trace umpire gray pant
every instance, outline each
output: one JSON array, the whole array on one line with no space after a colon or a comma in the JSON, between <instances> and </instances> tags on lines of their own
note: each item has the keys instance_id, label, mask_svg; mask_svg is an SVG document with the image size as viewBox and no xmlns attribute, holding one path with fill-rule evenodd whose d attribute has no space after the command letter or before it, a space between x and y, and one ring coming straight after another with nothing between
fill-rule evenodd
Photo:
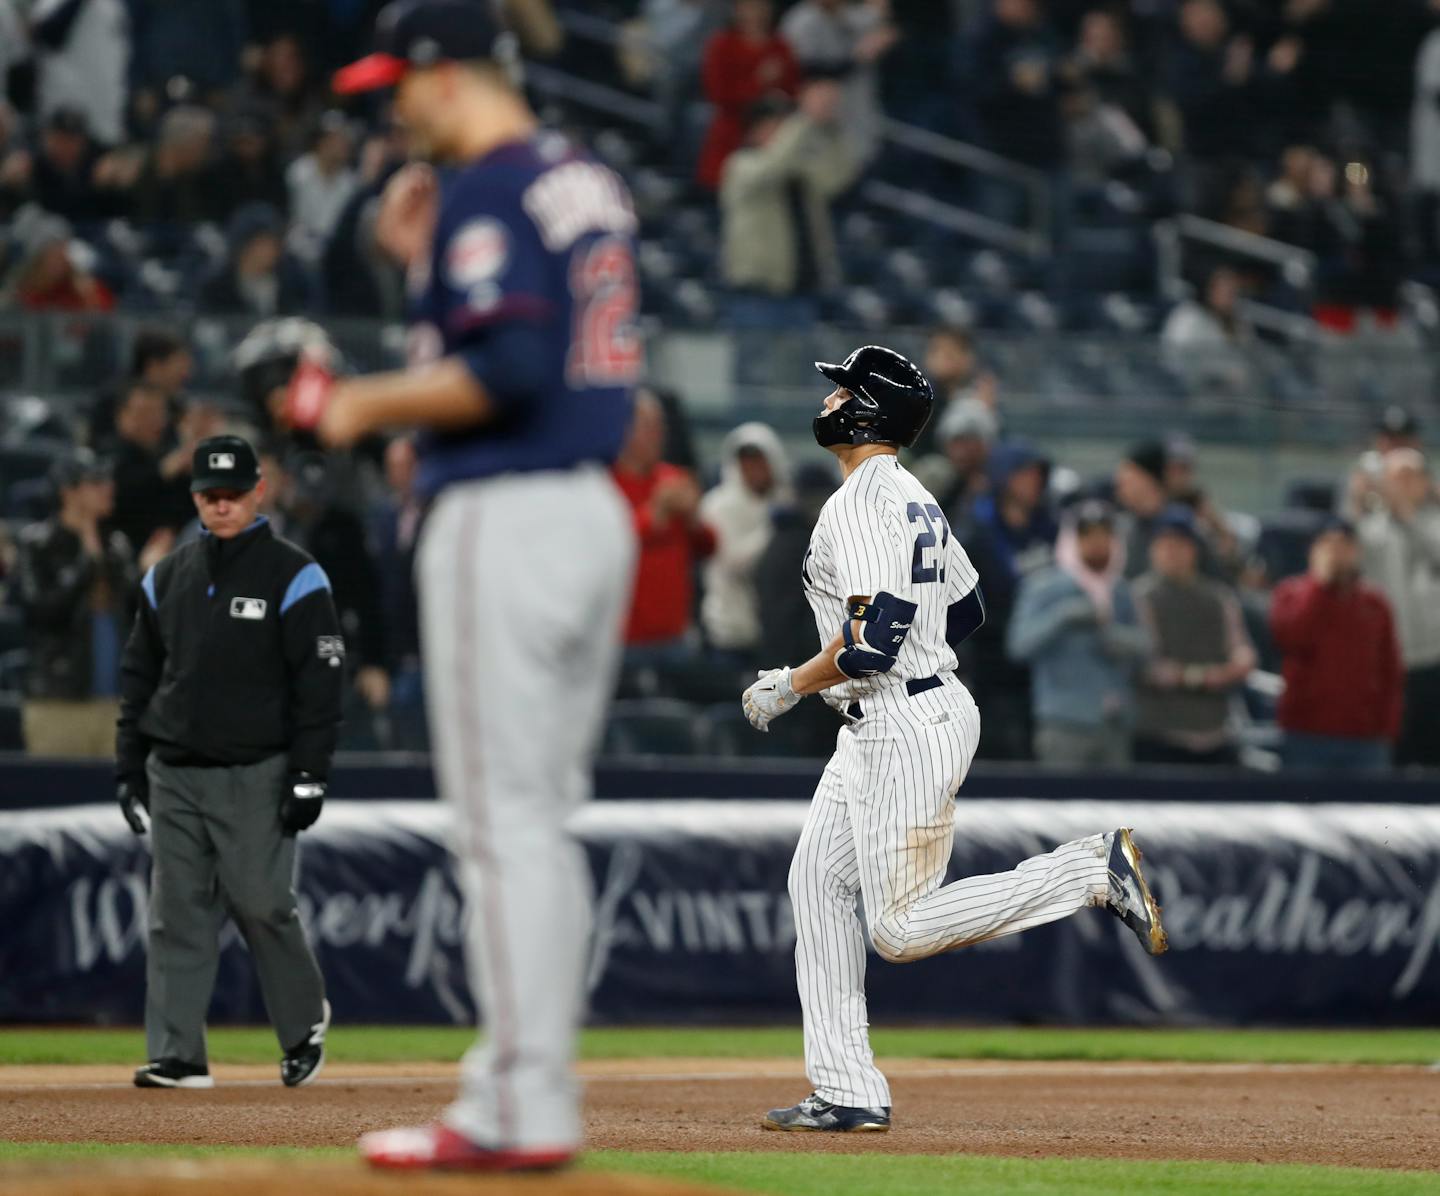
<instances>
[{"instance_id":1,"label":"umpire gray pant","mask_svg":"<svg viewBox=\"0 0 1440 1196\"><path fill-rule=\"evenodd\" d=\"M324 982L299 920L294 889L296 839L281 833L279 809L287 761L282 754L251 765L224 767L185 767L166 764L152 756L148 762L153 866L148 928L146 1027L148 1059L173 1058L192 1065L207 1064L205 1021L216 978L220 934L227 912L234 920L254 958L267 1011L283 1051L302 1043L323 1016Z\"/></svg>"}]
</instances>

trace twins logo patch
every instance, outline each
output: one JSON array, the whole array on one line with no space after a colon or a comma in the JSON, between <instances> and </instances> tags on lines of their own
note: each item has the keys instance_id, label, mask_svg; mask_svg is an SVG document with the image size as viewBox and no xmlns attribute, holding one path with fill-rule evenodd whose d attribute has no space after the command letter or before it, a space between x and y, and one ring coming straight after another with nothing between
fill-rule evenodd
<instances>
[{"instance_id":1,"label":"twins logo patch","mask_svg":"<svg viewBox=\"0 0 1440 1196\"><path fill-rule=\"evenodd\" d=\"M317 637L317 656L323 660L327 660L332 668L341 667L345 654L344 640L341 636L322 635Z\"/></svg>"},{"instance_id":2,"label":"twins logo patch","mask_svg":"<svg viewBox=\"0 0 1440 1196\"><path fill-rule=\"evenodd\" d=\"M243 597L234 597L230 605L230 614L232 618L256 621L264 620L268 603L263 599Z\"/></svg>"},{"instance_id":3,"label":"twins logo patch","mask_svg":"<svg viewBox=\"0 0 1440 1196\"><path fill-rule=\"evenodd\" d=\"M450 286L459 292L469 292L480 284L493 280L501 273L508 259L508 239L504 227L494 219L482 218L471 221L461 228L450 241L445 256L445 277Z\"/></svg>"}]
</instances>

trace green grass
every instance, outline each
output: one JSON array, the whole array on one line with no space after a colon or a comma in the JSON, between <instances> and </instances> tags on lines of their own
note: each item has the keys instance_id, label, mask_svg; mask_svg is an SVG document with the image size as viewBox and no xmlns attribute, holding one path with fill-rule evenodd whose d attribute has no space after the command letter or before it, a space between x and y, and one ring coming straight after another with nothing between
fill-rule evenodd
<instances>
[{"instance_id":1,"label":"green grass","mask_svg":"<svg viewBox=\"0 0 1440 1196\"><path fill-rule=\"evenodd\" d=\"M1166 1060L1203 1062L1430 1063L1440 1060L1440 1035L1432 1030L1266 1030L1022 1028L874 1028L872 1032L876 1054L890 1058L1049 1060ZM671 1056L801 1058L801 1035L797 1027L597 1028L585 1031L581 1053L592 1060ZM60 1064L132 1065L143 1059L143 1035L133 1028L12 1028L0 1029L0 1064ZM338 1025L330 1034L331 1059L356 1063L456 1061L474 1040L472 1031L458 1027L370 1027ZM211 1058L218 1064L273 1063L279 1055L276 1041L268 1028L228 1027L210 1033Z\"/></svg>"},{"instance_id":2,"label":"green grass","mask_svg":"<svg viewBox=\"0 0 1440 1196\"><path fill-rule=\"evenodd\" d=\"M1113 1196L1119 1190L1130 1196L1274 1196L1293 1193L1308 1196L1409 1196L1440 1191L1440 1179L1424 1173L1285 1165L1002 1158L977 1156L836 1155L801 1153L643 1153L603 1151L589 1155L584 1166L596 1170L646 1174L774 1196L930 1196L962 1192L976 1196ZM0 1163L47 1160L74 1161L125 1156L157 1158L266 1157L338 1160L354 1158L349 1148L303 1150L290 1148L156 1147L140 1144L0 1143Z\"/></svg>"}]
</instances>

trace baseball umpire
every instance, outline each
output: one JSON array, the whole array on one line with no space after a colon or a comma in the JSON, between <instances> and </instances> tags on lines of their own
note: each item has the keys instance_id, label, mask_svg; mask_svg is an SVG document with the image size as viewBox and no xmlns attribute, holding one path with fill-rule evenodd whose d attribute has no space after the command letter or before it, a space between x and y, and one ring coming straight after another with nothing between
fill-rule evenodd
<instances>
[{"instance_id":1,"label":"baseball umpire","mask_svg":"<svg viewBox=\"0 0 1440 1196\"><path fill-rule=\"evenodd\" d=\"M313 825L320 812L340 721L344 646L327 576L305 552L275 535L257 510L266 489L253 447L239 436L218 436L200 442L194 453L191 490L205 533L149 569L141 583L142 599L123 659L116 755L118 796L124 817L138 835L151 825L153 856L145 1019L149 1062L134 1073L137 1087L211 1088L204 1024L217 972L219 934L227 911L242 933L255 961L267 1009L282 1048L281 1080L292 1088L313 1081L322 1066L330 1011L318 966L299 921L293 887L297 832Z\"/></svg>"}]
</instances>

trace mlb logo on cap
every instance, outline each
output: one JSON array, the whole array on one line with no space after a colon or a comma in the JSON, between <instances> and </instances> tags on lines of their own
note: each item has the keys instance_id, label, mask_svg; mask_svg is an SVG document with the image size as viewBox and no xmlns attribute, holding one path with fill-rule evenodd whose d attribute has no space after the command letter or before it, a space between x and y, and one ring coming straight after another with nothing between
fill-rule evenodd
<instances>
[{"instance_id":1,"label":"mlb logo on cap","mask_svg":"<svg viewBox=\"0 0 1440 1196\"><path fill-rule=\"evenodd\" d=\"M221 435L204 440L196 447L192 460L191 490L198 493L212 489L246 493L255 487L259 479L258 460L254 449L245 439L234 435Z\"/></svg>"}]
</instances>

